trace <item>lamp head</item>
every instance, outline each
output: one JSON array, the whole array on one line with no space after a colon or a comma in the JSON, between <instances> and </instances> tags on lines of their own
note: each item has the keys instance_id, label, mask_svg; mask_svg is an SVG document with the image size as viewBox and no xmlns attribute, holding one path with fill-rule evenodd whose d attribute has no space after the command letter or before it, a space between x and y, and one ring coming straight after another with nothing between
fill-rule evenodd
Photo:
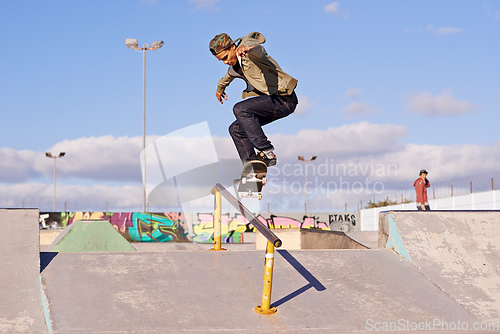
<instances>
[{"instance_id":1,"label":"lamp head","mask_svg":"<svg viewBox=\"0 0 500 334\"><path fill-rule=\"evenodd\" d=\"M126 41L126 46L132 49L136 49L138 48L138 44L137 39L135 39L127 38Z\"/></svg>"},{"instance_id":2,"label":"lamp head","mask_svg":"<svg viewBox=\"0 0 500 334\"><path fill-rule=\"evenodd\" d=\"M160 48L161 48L164 43L163 41L157 41L153 42L150 46L151 51L152 50L156 50Z\"/></svg>"}]
</instances>

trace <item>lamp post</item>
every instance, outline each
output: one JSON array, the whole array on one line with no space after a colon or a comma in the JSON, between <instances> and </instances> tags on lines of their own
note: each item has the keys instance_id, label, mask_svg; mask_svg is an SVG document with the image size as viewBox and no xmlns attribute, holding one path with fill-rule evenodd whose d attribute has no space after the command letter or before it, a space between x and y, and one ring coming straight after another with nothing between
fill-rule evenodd
<instances>
[{"instance_id":1,"label":"lamp post","mask_svg":"<svg viewBox=\"0 0 500 334\"><path fill-rule=\"evenodd\" d=\"M145 100L146 102L145 93L145 77L146 55L146 51L154 51L160 48L165 43L162 41L156 41L149 45L147 44L143 44L143 47L139 47L138 44L137 39L126 38L126 46L133 50L142 51L143 55L143 159L142 163L143 177L143 212L146 212L146 192L145 188L146 176L146 154L145 149L146 145L145 143L146 139L145 120Z\"/></svg>"},{"instance_id":2,"label":"lamp post","mask_svg":"<svg viewBox=\"0 0 500 334\"><path fill-rule=\"evenodd\" d=\"M316 160L317 156L312 156L310 160L306 160L303 156L298 156L298 160L301 161L303 161L305 164L305 213L306 217L308 215L307 208L308 195L307 188L307 163Z\"/></svg>"},{"instance_id":3,"label":"lamp post","mask_svg":"<svg viewBox=\"0 0 500 334\"><path fill-rule=\"evenodd\" d=\"M53 155L49 152L46 152L45 154L47 158L52 158L54 161L54 199L53 208L53 212L56 212L56 160L57 158L61 158L65 156L65 152L60 152L58 156L51 156Z\"/></svg>"}]
</instances>

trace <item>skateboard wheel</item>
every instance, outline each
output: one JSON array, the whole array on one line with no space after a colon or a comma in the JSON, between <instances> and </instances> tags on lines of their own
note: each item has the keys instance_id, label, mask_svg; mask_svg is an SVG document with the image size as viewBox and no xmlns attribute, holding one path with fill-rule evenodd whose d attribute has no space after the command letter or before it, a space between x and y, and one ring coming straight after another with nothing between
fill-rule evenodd
<instances>
[{"instance_id":1,"label":"skateboard wheel","mask_svg":"<svg viewBox=\"0 0 500 334\"><path fill-rule=\"evenodd\" d=\"M246 177L243 177L241 180L242 184L246 184L246 180L247 181Z\"/></svg>"},{"instance_id":2,"label":"skateboard wheel","mask_svg":"<svg viewBox=\"0 0 500 334\"><path fill-rule=\"evenodd\" d=\"M241 193L238 194L239 199L242 199L243 198L243 194Z\"/></svg>"},{"instance_id":3,"label":"skateboard wheel","mask_svg":"<svg viewBox=\"0 0 500 334\"><path fill-rule=\"evenodd\" d=\"M258 200L261 200L262 198L262 194L258 194Z\"/></svg>"},{"instance_id":4,"label":"skateboard wheel","mask_svg":"<svg viewBox=\"0 0 500 334\"><path fill-rule=\"evenodd\" d=\"M263 177L262 180L262 185L265 185L267 181L266 177Z\"/></svg>"}]
</instances>

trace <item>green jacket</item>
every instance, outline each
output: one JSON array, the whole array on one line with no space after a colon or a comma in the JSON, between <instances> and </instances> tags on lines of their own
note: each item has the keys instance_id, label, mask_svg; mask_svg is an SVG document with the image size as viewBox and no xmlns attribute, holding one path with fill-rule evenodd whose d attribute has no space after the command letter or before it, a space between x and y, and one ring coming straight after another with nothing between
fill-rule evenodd
<instances>
[{"instance_id":1,"label":"green jacket","mask_svg":"<svg viewBox=\"0 0 500 334\"><path fill-rule=\"evenodd\" d=\"M275 60L269 56L264 48L261 44L265 43L265 37L261 34L257 32L252 32L247 36L236 40L235 43L242 40L238 47L245 46L255 46L246 53L246 57L238 58L245 78L254 89L250 92L244 91L242 95L243 98L259 95L291 95L297 84L297 80L292 77L283 71ZM224 77L218 83L217 92L223 93L227 87L236 77L230 75L228 70Z\"/></svg>"}]
</instances>

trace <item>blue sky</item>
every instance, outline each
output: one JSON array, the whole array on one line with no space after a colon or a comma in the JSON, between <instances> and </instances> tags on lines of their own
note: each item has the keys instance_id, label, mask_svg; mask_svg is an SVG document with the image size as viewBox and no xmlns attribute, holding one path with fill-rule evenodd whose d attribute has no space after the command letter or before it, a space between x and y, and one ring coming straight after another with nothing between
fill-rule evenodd
<instances>
[{"instance_id":1,"label":"blue sky","mask_svg":"<svg viewBox=\"0 0 500 334\"><path fill-rule=\"evenodd\" d=\"M142 54L125 47L125 38L137 38L140 44L161 40L166 43L160 50L146 53L147 124L148 144L158 137L199 122L208 122L212 135L228 142L227 128L233 120L232 105L241 99L242 82L233 82L227 91L229 100L222 106L215 99L216 84L227 68L208 52L208 42L218 33L227 31L234 39L259 30L267 39L265 48L287 73L298 79L299 107L295 114L265 127L283 163L295 164L297 155L317 155L325 161L364 166L376 164L398 166L398 175L372 175L391 189L410 189L419 168L427 168L436 181L496 172L500 147L497 132L500 104L500 68L499 63L500 3L493 1L266 1L190 0L181 1L136 0L126 1L0 1L0 109L3 127L0 133L0 161L2 199L14 193L16 198L51 196L52 162L43 156L46 151L67 151L67 156L57 162L61 196L72 198L81 186L81 197L93 197L97 187L111 197L125 187L140 188L140 168L139 159L142 131ZM228 156L235 154L227 144ZM292 142L300 139L301 147Z\"/></svg>"}]
</instances>

